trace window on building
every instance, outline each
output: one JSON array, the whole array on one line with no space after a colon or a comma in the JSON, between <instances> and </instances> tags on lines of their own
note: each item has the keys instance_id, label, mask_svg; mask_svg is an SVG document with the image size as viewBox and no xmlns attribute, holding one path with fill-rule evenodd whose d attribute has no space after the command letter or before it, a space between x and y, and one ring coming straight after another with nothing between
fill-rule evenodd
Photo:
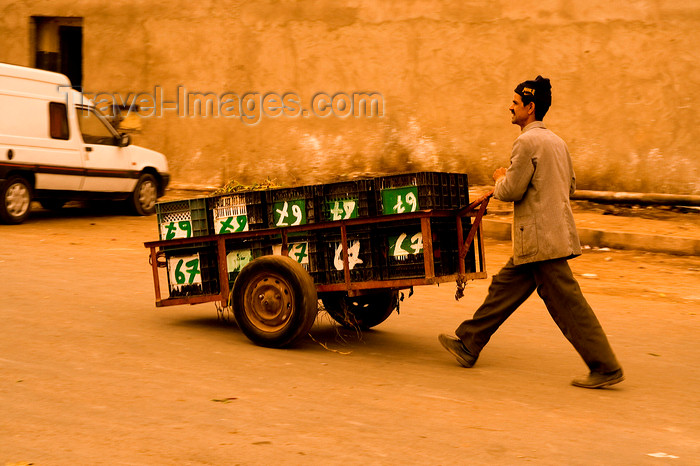
<instances>
[{"instance_id":1,"label":"window on building","mask_svg":"<svg viewBox=\"0 0 700 466\"><path fill-rule=\"evenodd\" d=\"M35 56L35 67L64 74L69 78L73 87L79 90L82 85L82 18L70 17L54 17L36 16L32 18L35 26L33 45Z\"/></svg>"},{"instance_id":2,"label":"window on building","mask_svg":"<svg viewBox=\"0 0 700 466\"><path fill-rule=\"evenodd\" d=\"M66 104L55 102L49 102L49 123L50 137L56 139L61 139L65 140L69 139L69 129L68 125Z\"/></svg>"}]
</instances>

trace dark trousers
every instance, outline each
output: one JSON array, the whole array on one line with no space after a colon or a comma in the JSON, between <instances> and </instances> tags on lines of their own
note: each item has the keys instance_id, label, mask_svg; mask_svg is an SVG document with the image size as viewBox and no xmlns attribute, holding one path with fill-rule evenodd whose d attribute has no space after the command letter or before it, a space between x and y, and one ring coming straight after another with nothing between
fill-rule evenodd
<instances>
[{"instance_id":1,"label":"dark trousers","mask_svg":"<svg viewBox=\"0 0 700 466\"><path fill-rule=\"evenodd\" d=\"M492 335L511 314L536 290L559 328L583 359L591 371L603 373L615 371L620 367L603 330L596 316L584 297L566 259L558 259L514 266L512 258L492 279L488 294L484 302L477 310L472 319L464 321L456 330L456 334L473 355L477 357Z\"/></svg>"}]
</instances>

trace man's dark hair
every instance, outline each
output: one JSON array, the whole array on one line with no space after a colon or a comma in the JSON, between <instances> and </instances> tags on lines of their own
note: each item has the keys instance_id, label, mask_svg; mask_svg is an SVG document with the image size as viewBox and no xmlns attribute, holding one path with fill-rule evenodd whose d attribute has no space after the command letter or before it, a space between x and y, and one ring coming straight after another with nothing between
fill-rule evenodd
<instances>
[{"instance_id":1,"label":"man's dark hair","mask_svg":"<svg viewBox=\"0 0 700 466\"><path fill-rule=\"evenodd\" d=\"M551 105L551 85L549 79L538 75L536 79L522 82L515 88L515 92L521 96L524 106L534 101L535 105L535 116L536 120L542 120Z\"/></svg>"}]
</instances>

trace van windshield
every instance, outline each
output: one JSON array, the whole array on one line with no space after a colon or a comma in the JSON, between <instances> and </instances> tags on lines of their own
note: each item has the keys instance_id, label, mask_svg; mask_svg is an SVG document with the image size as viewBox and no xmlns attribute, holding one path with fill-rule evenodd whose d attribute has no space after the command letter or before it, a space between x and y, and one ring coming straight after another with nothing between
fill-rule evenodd
<instances>
[{"instance_id":1,"label":"van windshield","mask_svg":"<svg viewBox=\"0 0 700 466\"><path fill-rule=\"evenodd\" d=\"M85 107L76 107L77 111L78 119L84 143L89 144L118 145L118 140L116 132L101 118L97 115L94 109Z\"/></svg>"}]
</instances>

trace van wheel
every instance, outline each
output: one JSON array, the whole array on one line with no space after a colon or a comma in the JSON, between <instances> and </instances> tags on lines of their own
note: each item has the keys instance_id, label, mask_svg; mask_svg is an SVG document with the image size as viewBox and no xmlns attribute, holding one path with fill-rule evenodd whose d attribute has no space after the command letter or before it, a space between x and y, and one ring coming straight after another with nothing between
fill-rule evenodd
<instances>
[{"instance_id":1,"label":"van wheel","mask_svg":"<svg viewBox=\"0 0 700 466\"><path fill-rule=\"evenodd\" d=\"M21 223L26 219L30 212L31 196L31 188L26 179L20 176L13 176L6 180L2 185L0 189L1 198L2 202L0 206L0 218L4 223L15 224Z\"/></svg>"},{"instance_id":2,"label":"van wheel","mask_svg":"<svg viewBox=\"0 0 700 466\"><path fill-rule=\"evenodd\" d=\"M134 190L130 198L130 204L135 213L143 216L155 214L155 206L157 199L158 184L154 176L150 174L142 174L138 181Z\"/></svg>"}]
</instances>

